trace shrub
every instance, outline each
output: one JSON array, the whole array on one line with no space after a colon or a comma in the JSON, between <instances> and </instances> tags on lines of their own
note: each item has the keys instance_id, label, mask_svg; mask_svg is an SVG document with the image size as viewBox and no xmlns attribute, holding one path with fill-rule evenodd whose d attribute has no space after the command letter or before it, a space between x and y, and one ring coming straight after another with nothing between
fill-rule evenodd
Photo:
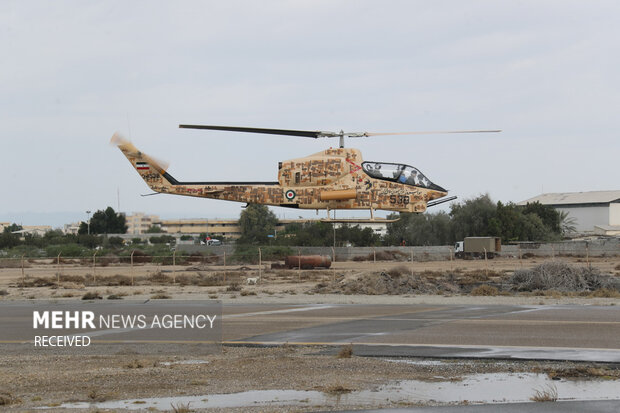
<instances>
[{"instance_id":1,"label":"shrub","mask_svg":"<svg viewBox=\"0 0 620 413\"><path fill-rule=\"evenodd\" d=\"M45 249L47 257L57 257L60 253L62 257L81 257L91 255L93 254L90 249L78 244L74 244L55 245L49 246Z\"/></svg>"},{"instance_id":2,"label":"shrub","mask_svg":"<svg viewBox=\"0 0 620 413\"><path fill-rule=\"evenodd\" d=\"M388 274L393 277L399 277L410 272L410 269L403 265L399 265L399 266L392 268L386 272Z\"/></svg>"},{"instance_id":3,"label":"shrub","mask_svg":"<svg viewBox=\"0 0 620 413\"><path fill-rule=\"evenodd\" d=\"M348 344L350 345L346 345L341 348L337 355L338 358L351 358L351 357L353 354L353 348L352 344Z\"/></svg>"},{"instance_id":4,"label":"shrub","mask_svg":"<svg viewBox=\"0 0 620 413\"><path fill-rule=\"evenodd\" d=\"M522 269L516 270L509 281L516 290L523 291L548 290L551 289L559 291L585 291L596 290L602 288L606 288L618 290L620 286L613 277L600 274L598 270L594 268L586 266L575 266L559 261L547 261L531 269Z\"/></svg>"},{"instance_id":5,"label":"shrub","mask_svg":"<svg viewBox=\"0 0 620 413\"><path fill-rule=\"evenodd\" d=\"M102 299L102 297L99 293L95 291L85 293L82 297L82 300L89 300L98 299Z\"/></svg>"},{"instance_id":6,"label":"shrub","mask_svg":"<svg viewBox=\"0 0 620 413\"><path fill-rule=\"evenodd\" d=\"M167 284L172 282L172 279L160 271L155 271L157 272L152 273L148 278L150 282L155 283L163 284Z\"/></svg>"},{"instance_id":7,"label":"shrub","mask_svg":"<svg viewBox=\"0 0 620 413\"><path fill-rule=\"evenodd\" d=\"M471 295L478 296L494 296L499 294L499 292L497 288L493 286L490 286L486 284L483 284L471 290Z\"/></svg>"},{"instance_id":8,"label":"shrub","mask_svg":"<svg viewBox=\"0 0 620 413\"><path fill-rule=\"evenodd\" d=\"M231 282L229 286L226 289L226 291L236 292L237 291L241 291L242 288L241 287L239 283L235 282Z\"/></svg>"},{"instance_id":9,"label":"shrub","mask_svg":"<svg viewBox=\"0 0 620 413\"><path fill-rule=\"evenodd\" d=\"M545 387L535 390L535 394L530 398L532 401L539 402L547 402L551 401L553 402L557 401L558 397L558 393L557 388L553 385L549 385Z\"/></svg>"}]
</instances>

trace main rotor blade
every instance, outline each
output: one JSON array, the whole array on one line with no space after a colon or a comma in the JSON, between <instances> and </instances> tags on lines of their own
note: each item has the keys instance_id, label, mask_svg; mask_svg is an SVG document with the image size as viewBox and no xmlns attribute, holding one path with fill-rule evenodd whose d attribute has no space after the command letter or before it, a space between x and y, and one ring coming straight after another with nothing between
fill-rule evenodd
<instances>
[{"instance_id":1,"label":"main rotor blade","mask_svg":"<svg viewBox=\"0 0 620 413\"><path fill-rule=\"evenodd\" d=\"M216 130L226 131L243 132L267 134L296 136L315 138L333 136L339 136L338 134L333 132L313 131L291 130L247 127L225 126L203 125L191 125L181 124L179 128L199 129Z\"/></svg>"},{"instance_id":2,"label":"main rotor blade","mask_svg":"<svg viewBox=\"0 0 620 413\"><path fill-rule=\"evenodd\" d=\"M350 137L380 136L389 135L409 135L432 134L442 134L465 133L495 133L502 132L502 130L462 130L460 131L424 131L402 132L380 133L372 133L366 132L362 134L356 135L350 135Z\"/></svg>"}]
</instances>

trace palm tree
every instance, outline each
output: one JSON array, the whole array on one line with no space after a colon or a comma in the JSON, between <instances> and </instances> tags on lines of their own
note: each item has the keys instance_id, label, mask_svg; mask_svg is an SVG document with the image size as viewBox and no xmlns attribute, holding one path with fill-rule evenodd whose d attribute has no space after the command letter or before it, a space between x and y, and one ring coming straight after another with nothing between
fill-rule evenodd
<instances>
[{"instance_id":1,"label":"palm tree","mask_svg":"<svg viewBox=\"0 0 620 413\"><path fill-rule=\"evenodd\" d=\"M577 219L573 217L570 217L568 211L559 211L560 227L562 235L565 235L576 232Z\"/></svg>"}]
</instances>

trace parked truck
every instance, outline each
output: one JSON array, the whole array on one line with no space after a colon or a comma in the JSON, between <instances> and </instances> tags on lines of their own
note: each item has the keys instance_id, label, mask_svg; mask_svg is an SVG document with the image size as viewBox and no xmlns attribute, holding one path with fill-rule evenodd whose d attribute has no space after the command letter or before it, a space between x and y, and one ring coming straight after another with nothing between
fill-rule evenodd
<instances>
[{"instance_id":1,"label":"parked truck","mask_svg":"<svg viewBox=\"0 0 620 413\"><path fill-rule=\"evenodd\" d=\"M455 242L455 257L465 259L484 258L486 253L486 258L493 258L497 253L501 251L501 239L497 237L467 237L462 241Z\"/></svg>"}]
</instances>

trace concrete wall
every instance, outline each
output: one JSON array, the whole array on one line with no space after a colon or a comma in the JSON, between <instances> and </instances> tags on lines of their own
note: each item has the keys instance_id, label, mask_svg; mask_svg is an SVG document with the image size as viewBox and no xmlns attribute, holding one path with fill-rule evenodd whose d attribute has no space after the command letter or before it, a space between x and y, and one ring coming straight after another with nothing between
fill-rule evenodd
<instances>
[{"instance_id":1,"label":"concrete wall","mask_svg":"<svg viewBox=\"0 0 620 413\"><path fill-rule=\"evenodd\" d=\"M616 238L587 241L570 241L551 243L527 243L519 245L502 245L502 250L499 256L509 258L519 258L519 255L529 254L544 257L551 257L564 255L569 256L620 256L620 239ZM426 261L449 260L453 250L453 246L427 246L423 247L335 247L336 261L350 261L358 257L365 257L369 260L373 260L373 254L379 254L386 251L391 255L395 256L396 260L405 261L410 261L413 253L413 261ZM178 245L178 251L191 252L211 253L222 257L225 251L228 257L234 252L234 245L216 246L190 245ZM290 247L296 255L299 249L302 255L325 255L332 256L332 247Z\"/></svg>"},{"instance_id":2,"label":"concrete wall","mask_svg":"<svg viewBox=\"0 0 620 413\"><path fill-rule=\"evenodd\" d=\"M601 239L589 241L568 241L552 243L525 243L518 245L502 245L501 257L509 257L518 258L520 253L544 257L563 256L561 255L582 257L589 256L620 256L620 238L610 238L608 239Z\"/></svg>"},{"instance_id":3,"label":"concrete wall","mask_svg":"<svg viewBox=\"0 0 620 413\"><path fill-rule=\"evenodd\" d=\"M559 211L564 211L568 213L570 217L577 219L576 226L576 232L594 232L594 225L609 225L610 214L610 210L609 206L593 206L591 207L556 207L555 209Z\"/></svg>"},{"instance_id":4,"label":"concrete wall","mask_svg":"<svg viewBox=\"0 0 620 413\"><path fill-rule=\"evenodd\" d=\"M620 203L612 203L611 205L610 203L609 216L609 225L616 226L620 226Z\"/></svg>"}]
</instances>

